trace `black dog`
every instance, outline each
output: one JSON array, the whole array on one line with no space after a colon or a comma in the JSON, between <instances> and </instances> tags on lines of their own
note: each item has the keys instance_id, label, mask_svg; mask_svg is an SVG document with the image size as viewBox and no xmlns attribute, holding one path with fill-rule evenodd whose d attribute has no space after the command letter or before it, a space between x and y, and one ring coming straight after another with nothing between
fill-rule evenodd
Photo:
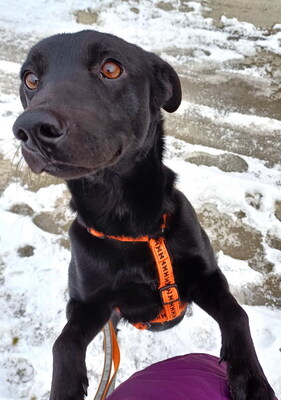
<instances>
[{"instance_id":1,"label":"black dog","mask_svg":"<svg viewBox=\"0 0 281 400\"><path fill-rule=\"evenodd\" d=\"M90 234L86 228L93 227L106 235L127 236L135 238L145 235L156 238L163 235L160 228L164 214L168 217L164 234L167 247L172 259L178 291L183 302L195 302L214 318L220 326L222 337L221 359L227 362L230 386L235 400L273 400L274 394L265 377L256 355L250 333L247 316L230 293L226 280L218 267L207 236L199 224L194 211L187 199L174 186L175 174L162 164L163 142L163 129L160 108L172 113L179 107L181 100L180 80L172 67L155 55L111 35L90 31L83 32L57 35L43 40L32 48L22 68L20 94L25 111L16 121L13 128L15 136L21 140L23 156L32 170L37 173L45 172L65 179L72 196L71 207L78 214L70 229L72 256L69 272L69 287L70 299L67 309L68 322L54 345L54 364L51 400L83 400L87 385L85 354L87 346L110 318L114 309L119 308L121 315L130 322L147 322L155 318L162 308L154 259L146 243L127 243L107 238L103 240ZM175 321L166 323L165 328L173 325Z\"/></svg>"}]
</instances>

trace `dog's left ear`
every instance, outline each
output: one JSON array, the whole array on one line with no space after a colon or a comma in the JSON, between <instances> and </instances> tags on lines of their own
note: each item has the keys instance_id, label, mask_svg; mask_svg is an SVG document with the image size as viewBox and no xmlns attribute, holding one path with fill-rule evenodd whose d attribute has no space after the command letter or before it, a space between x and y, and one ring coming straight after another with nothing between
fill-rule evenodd
<instances>
[{"instance_id":1,"label":"dog's left ear","mask_svg":"<svg viewBox=\"0 0 281 400\"><path fill-rule=\"evenodd\" d=\"M154 71L154 78L152 84L152 100L155 106L163 108L167 112L171 113L176 111L180 105L182 98L181 86L179 78L177 74L173 68L166 62L159 58L156 55L153 63Z\"/></svg>"}]
</instances>

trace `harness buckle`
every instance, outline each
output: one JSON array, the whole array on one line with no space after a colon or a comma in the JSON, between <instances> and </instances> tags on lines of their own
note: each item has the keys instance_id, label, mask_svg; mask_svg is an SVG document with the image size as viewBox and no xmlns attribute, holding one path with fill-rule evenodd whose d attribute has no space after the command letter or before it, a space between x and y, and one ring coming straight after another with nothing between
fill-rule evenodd
<instances>
[{"instance_id":1,"label":"harness buckle","mask_svg":"<svg viewBox=\"0 0 281 400\"><path fill-rule=\"evenodd\" d=\"M176 301L179 301L180 299L177 284L172 284L161 288L159 290L162 303L163 306L168 305Z\"/></svg>"}]
</instances>

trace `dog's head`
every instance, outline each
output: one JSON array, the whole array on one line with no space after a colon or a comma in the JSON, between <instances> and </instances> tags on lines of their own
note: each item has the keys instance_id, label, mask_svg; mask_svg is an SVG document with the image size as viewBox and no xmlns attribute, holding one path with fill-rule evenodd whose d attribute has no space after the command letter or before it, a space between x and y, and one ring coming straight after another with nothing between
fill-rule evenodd
<instances>
[{"instance_id":1,"label":"dog's head","mask_svg":"<svg viewBox=\"0 0 281 400\"><path fill-rule=\"evenodd\" d=\"M179 79L173 68L159 57L112 35L91 31L83 31L78 33L56 35L41 41L31 49L21 71L20 97L25 110L17 119L13 128L14 134L22 142L22 153L31 170L37 173L45 171L53 175L67 179L77 178L88 175L107 167L118 164L128 156L132 158L135 153L144 147L146 142L152 142L149 134L151 126L160 119L160 108L172 113L179 107L181 100L181 89Z\"/></svg>"}]
</instances>

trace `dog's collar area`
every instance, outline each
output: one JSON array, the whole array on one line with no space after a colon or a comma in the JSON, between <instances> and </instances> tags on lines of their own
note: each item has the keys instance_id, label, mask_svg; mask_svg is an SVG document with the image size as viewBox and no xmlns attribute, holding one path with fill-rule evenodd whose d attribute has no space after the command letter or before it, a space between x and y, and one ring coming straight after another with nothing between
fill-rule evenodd
<instances>
[{"instance_id":1,"label":"dog's collar area","mask_svg":"<svg viewBox=\"0 0 281 400\"><path fill-rule=\"evenodd\" d=\"M148 236L141 236L136 238L124 236L105 235L101 232L97 231L93 228L88 228L88 232L92 235L99 238L110 239L125 242L146 242L149 246L154 258L157 269L159 282L158 288L163 308L162 309L156 318L149 322L145 322L133 323L134 326L139 329L149 329L152 324L162 324L174 320L185 312L187 304L180 301L178 289L174 276L173 268L170 256L166 246L164 236L157 238L151 238ZM161 225L161 230L163 234L166 228L167 215L163 214L163 222Z\"/></svg>"},{"instance_id":2,"label":"dog's collar area","mask_svg":"<svg viewBox=\"0 0 281 400\"><path fill-rule=\"evenodd\" d=\"M151 237L147 235L136 237L136 238L128 236L122 236L124 235L119 236L111 235L107 235L101 232L94 229L95 228L89 227L91 228L87 228L88 232L92 235L98 238L103 239L110 239L118 241L129 242L148 242L152 239ZM160 227L161 229L162 234L164 234L166 228L167 218L167 214L164 214L162 218L163 221Z\"/></svg>"}]
</instances>

